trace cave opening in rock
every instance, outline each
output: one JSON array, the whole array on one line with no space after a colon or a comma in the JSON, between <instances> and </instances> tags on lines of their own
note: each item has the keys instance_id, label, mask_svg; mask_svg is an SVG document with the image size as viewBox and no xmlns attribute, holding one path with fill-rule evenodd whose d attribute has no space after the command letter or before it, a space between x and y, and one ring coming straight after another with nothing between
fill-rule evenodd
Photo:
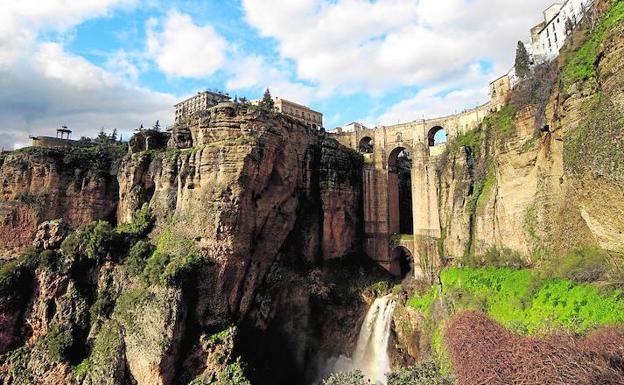
<instances>
[{"instance_id":1,"label":"cave opening in rock","mask_svg":"<svg viewBox=\"0 0 624 385\"><path fill-rule=\"evenodd\" d=\"M396 147L390 154L388 161L388 209L390 229L390 234L413 234L412 205L412 196L411 175L412 161L410 151L404 147Z\"/></svg>"}]
</instances>

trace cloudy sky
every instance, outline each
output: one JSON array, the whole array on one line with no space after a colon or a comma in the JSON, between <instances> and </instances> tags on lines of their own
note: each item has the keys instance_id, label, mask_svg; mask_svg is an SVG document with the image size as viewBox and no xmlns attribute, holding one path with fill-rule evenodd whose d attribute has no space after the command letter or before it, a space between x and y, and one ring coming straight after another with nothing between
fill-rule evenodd
<instances>
[{"instance_id":1,"label":"cloudy sky","mask_svg":"<svg viewBox=\"0 0 624 385\"><path fill-rule=\"evenodd\" d=\"M159 119L164 126L173 123L173 103L200 90L215 89L252 99L260 97L267 86L274 95L307 104L325 114L325 127L331 128L356 120L369 125L390 124L459 111L487 100L487 83L508 70L512 64L517 40L527 38L529 27L539 21L540 11L553 0L141 0L0 0L0 147L8 149L27 144L29 134L52 134L59 125L68 125L77 136L92 135L101 129L117 128L126 135L141 124L149 126Z\"/></svg>"}]
</instances>

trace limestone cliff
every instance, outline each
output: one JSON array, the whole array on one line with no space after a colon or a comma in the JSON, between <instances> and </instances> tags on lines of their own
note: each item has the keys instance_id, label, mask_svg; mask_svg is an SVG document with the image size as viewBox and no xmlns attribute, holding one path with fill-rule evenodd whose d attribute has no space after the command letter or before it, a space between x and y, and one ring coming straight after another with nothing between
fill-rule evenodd
<instances>
[{"instance_id":1,"label":"limestone cliff","mask_svg":"<svg viewBox=\"0 0 624 385\"><path fill-rule=\"evenodd\" d=\"M18 249L32 242L38 225L44 221L61 218L65 219L72 228L99 219L114 219L118 192L116 180L117 160L121 158L118 147L99 147L79 148L48 149L32 148L0 154L0 180L2 184L0 192L0 255L10 255L12 249Z\"/></svg>"},{"instance_id":2,"label":"limestone cliff","mask_svg":"<svg viewBox=\"0 0 624 385\"><path fill-rule=\"evenodd\" d=\"M175 127L171 133L140 133L130 144L130 152L122 161L112 188L119 196L110 200L108 208L117 208L117 230L103 222L80 227L56 250L29 250L27 254L5 266L2 281L5 285L0 308L1 352L8 352L2 359L1 383L151 384L185 384L194 379L208 382L220 375L235 375L239 355L251 366L254 383L278 383L303 382L314 377L324 358L347 352L356 339L357 326L365 310L360 290L382 274L359 255L361 232L361 156L322 134L284 116L233 103L224 103ZM66 219L74 227L81 223L62 210L53 214ZM104 217L94 214L80 217L86 221ZM236 326L227 337L216 332ZM76 177L83 182L83 174L76 170ZM67 306L60 299L70 296Z\"/></svg>"},{"instance_id":3,"label":"limestone cliff","mask_svg":"<svg viewBox=\"0 0 624 385\"><path fill-rule=\"evenodd\" d=\"M456 258L466 254L482 255L494 247L516 250L531 262L547 254L560 254L579 246L596 245L615 253L624 253L624 220L623 178L624 108L622 104L624 85L624 31L621 23L610 23L607 14L602 23L592 30L586 27L573 34L557 62L537 69L533 77L520 84L514 92L510 106L487 118L479 129L451 140L448 152L441 158L438 170L441 224L445 256ZM598 5L603 11L612 2L604 1Z\"/></svg>"}]
</instances>

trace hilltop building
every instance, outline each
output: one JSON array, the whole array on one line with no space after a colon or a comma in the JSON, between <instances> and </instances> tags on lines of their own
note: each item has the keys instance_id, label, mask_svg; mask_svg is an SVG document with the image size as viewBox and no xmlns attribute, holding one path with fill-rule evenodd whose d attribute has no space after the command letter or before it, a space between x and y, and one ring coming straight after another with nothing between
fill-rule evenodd
<instances>
[{"instance_id":1,"label":"hilltop building","mask_svg":"<svg viewBox=\"0 0 624 385\"><path fill-rule=\"evenodd\" d=\"M543 20L539 23L530 29L531 39L531 47L533 52L533 56L536 62L548 61L557 57L567 38L572 30L582 19L586 9L591 5L592 0L567 0L562 3L555 3L543 11Z\"/></svg>"},{"instance_id":2,"label":"hilltop building","mask_svg":"<svg viewBox=\"0 0 624 385\"><path fill-rule=\"evenodd\" d=\"M222 102L230 100L229 96L221 93L208 91L202 91L204 92L199 92L194 96L174 105L175 109L175 121L176 123L187 118L194 113L201 111L204 111Z\"/></svg>"},{"instance_id":3,"label":"hilltop building","mask_svg":"<svg viewBox=\"0 0 624 385\"><path fill-rule=\"evenodd\" d=\"M291 117L304 123L312 128L319 128L323 127L323 114L313 110L306 106L284 99L277 97L274 98L275 103L275 107L278 112Z\"/></svg>"}]
</instances>

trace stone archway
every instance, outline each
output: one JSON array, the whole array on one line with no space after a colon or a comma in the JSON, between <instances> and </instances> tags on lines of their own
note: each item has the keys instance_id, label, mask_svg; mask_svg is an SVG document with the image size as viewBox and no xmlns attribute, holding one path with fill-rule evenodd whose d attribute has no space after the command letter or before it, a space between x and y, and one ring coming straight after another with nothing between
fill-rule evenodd
<instances>
[{"instance_id":1,"label":"stone archway","mask_svg":"<svg viewBox=\"0 0 624 385\"><path fill-rule=\"evenodd\" d=\"M395 275L403 279L410 275L413 276L415 275L415 271L414 267L415 261L414 257L411 251L407 248L403 246L396 246L391 253L392 262L391 263L391 272Z\"/></svg>"},{"instance_id":2,"label":"stone archway","mask_svg":"<svg viewBox=\"0 0 624 385\"><path fill-rule=\"evenodd\" d=\"M358 151L361 153L368 154L372 154L374 150L374 142L372 138L367 136L364 136L359 142L358 147Z\"/></svg>"},{"instance_id":3,"label":"stone archway","mask_svg":"<svg viewBox=\"0 0 624 385\"><path fill-rule=\"evenodd\" d=\"M390 152L387 165L388 171L388 181L387 186L389 230L390 234L413 234L413 218L412 195L412 182L411 178L412 160L410 151L405 147L397 147Z\"/></svg>"},{"instance_id":4,"label":"stone archway","mask_svg":"<svg viewBox=\"0 0 624 385\"><path fill-rule=\"evenodd\" d=\"M448 134L445 128L441 126L434 126L429 130L427 134L428 146L431 147L447 143L447 136Z\"/></svg>"}]
</instances>

